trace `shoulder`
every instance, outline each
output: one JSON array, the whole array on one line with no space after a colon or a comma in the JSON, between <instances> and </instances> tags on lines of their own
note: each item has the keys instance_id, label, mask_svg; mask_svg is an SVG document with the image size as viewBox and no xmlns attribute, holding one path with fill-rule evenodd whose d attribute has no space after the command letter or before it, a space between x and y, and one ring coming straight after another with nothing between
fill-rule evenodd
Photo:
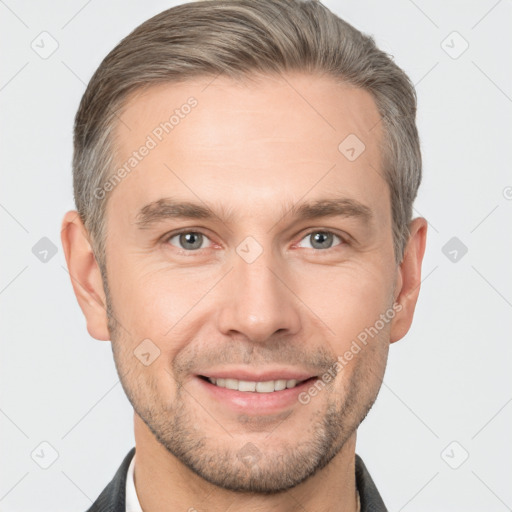
<instances>
[{"instance_id":1,"label":"shoulder","mask_svg":"<svg viewBox=\"0 0 512 512\"><path fill-rule=\"evenodd\" d=\"M88 512L125 512L125 495L127 472L131 461L135 453L135 447L133 447L125 457L113 478L101 493L97 499L87 511Z\"/></svg>"},{"instance_id":2,"label":"shoulder","mask_svg":"<svg viewBox=\"0 0 512 512\"><path fill-rule=\"evenodd\" d=\"M360 498L361 504L361 512L387 512L387 509L374 482L363 461L360 456L356 454L356 461L355 465L356 473L356 483Z\"/></svg>"}]
</instances>

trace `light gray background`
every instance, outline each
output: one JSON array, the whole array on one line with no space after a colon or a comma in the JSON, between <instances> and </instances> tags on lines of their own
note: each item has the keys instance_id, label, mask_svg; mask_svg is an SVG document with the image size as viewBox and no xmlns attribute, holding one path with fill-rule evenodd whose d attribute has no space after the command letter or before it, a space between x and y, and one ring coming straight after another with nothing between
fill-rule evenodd
<instances>
[{"instance_id":1,"label":"light gray background","mask_svg":"<svg viewBox=\"0 0 512 512\"><path fill-rule=\"evenodd\" d=\"M391 54L416 85L419 102L418 122L424 161L424 179L415 207L429 222L428 244L423 267L423 283L413 327L405 338L391 347L388 370L377 403L359 431L357 452L363 457L390 511L504 511L512 508L512 404L511 367L512 257L511 228L512 207L511 140L512 102L512 5L510 1L332 1L324 3L363 32L373 35L381 48ZM131 407L123 392L113 364L110 343L90 338L72 290L60 241L60 225L64 212L73 208L71 170L73 118L88 80L105 55L131 30L151 16L176 3L160 1L43 1L1 0L0 5L0 34L3 51L0 81L0 102L2 110L0 217L2 232L0 299L2 317L0 426L1 430L0 511L84 511L108 483L134 442ZM43 236L55 244L58 252L43 263L31 250ZM454 262L441 249L454 236L469 249ZM33 48L49 52L52 42L42 31L46 31L59 43L56 51L44 60ZM45 470L39 466L51 463L52 451L45 442L58 452L58 459ZM466 40L469 46L460 56Z\"/></svg>"}]
</instances>

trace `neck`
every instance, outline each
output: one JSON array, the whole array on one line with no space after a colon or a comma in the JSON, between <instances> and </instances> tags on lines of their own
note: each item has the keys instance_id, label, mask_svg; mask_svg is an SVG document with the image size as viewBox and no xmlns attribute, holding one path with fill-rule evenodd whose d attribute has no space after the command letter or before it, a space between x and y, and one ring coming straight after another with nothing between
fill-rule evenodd
<instances>
[{"instance_id":1,"label":"neck","mask_svg":"<svg viewBox=\"0 0 512 512\"><path fill-rule=\"evenodd\" d=\"M357 493L355 483L355 449L356 433L352 435L329 464L295 487L277 494L267 495L235 492L218 487L206 481L184 465L160 443L136 413L134 417L136 456L134 478L138 498L144 512L155 512L163 510L199 510L207 508L209 512L224 512L228 509L249 512L265 509L270 512L294 512L298 508L320 512L334 511L341 512L355 512L357 508Z\"/></svg>"}]
</instances>

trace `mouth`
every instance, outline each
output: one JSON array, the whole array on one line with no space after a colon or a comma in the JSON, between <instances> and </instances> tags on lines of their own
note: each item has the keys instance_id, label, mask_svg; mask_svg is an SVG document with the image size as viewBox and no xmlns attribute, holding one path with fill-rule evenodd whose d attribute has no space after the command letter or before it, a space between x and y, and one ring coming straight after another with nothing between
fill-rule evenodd
<instances>
[{"instance_id":1,"label":"mouth","mask_svg":"<svg viewBox=\"0 0 512 512\"><path fill-rule=\"evenodd\" d=\"M280 413L288 409L302 407L296 411L306 411L300 400L301 394L307 391L314 382L318 380L317 376L304 379L282 379L259 381L242 380L230 378L210 377L202 375L196 375L195 383L199 386L201 395L205 396L224 411L230 410L238 414L253 416L271 415Z\"/></svg>"},{"instance_id":2,"label":"mouth","mask_svg":"<svg viewBox=\"0 0 512 512\"><path fill-rule=\"evenodd\" d=\"M304 383L315 380L316 376L301 380L293 379L282 379L263 381L257 381L241 380L230 378L215 378L199 375L199 378L212 384L217 387L241 392L260 393L272 393L295 388Z\"/></svg>"}]
</instances>

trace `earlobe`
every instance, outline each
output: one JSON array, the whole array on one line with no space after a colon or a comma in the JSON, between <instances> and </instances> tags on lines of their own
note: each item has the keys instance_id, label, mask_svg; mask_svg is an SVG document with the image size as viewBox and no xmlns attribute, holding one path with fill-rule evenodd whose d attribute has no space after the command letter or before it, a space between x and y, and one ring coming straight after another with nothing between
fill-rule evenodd
<instances>
[{"instance_id":1,"label":"earlobe","mask_svg":"<svg viewBox=\"0 0 512 512\"><path fill-rule=\"evenodd\" d=\"M81 309L86 319L88 333L96 339L106 341L111 339L108 329L108 319L106 311L106 304L101 273L84 226L77 211L72 210L65 214L61 228L61 240L73 289Z\"/></svg>"},{"instance_id":2,"label":"earlobe","mask_svg":"<svg viewBox=\"0 0 512 512\"><path fill-rule=\"evenodd\" d=\"M400 304L400 310L393 320L391 325L390 342L393 343L403 338L409 330L412 323L414 313L420 289L421 281L421 267L426 245L427 223L426 219L420 217L413 220L410 225L410 236L404 253L404 257L399 267L397 277L395 295L395 303Z\"/></svg>"}]
</instances>

